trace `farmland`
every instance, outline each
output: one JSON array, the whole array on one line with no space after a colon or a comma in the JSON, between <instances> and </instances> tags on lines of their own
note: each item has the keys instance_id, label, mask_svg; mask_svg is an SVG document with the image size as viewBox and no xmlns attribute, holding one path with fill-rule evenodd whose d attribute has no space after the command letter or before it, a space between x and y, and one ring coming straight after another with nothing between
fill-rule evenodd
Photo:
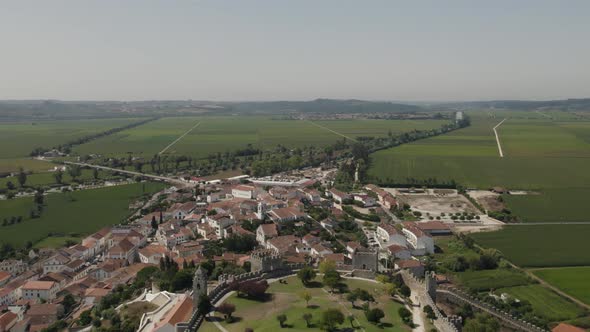
<instances>
[{"instance_id":1,"label":"farmland","mask_svg":"<svg viewBox=\"0 0 590 332\"><path fill-rule=\"evenodd\" d=\"M534 313L538 316L546 318L549 321L558 321L572 319L582 316L586 314L583 308L568 300L561 297L556 293L540 285L529 285L525 286L520 286L497 289L496 294L506 293L520 300L526 300L530 302Z\"/></svg>"},{"instance_id":2,"label":"farmland","mask_svg":"<svg viewBox=\"0 0 590 332\"><path fill-rule=\"evenodd\" d=\"M372 155L372 163L369 174L375 182L406 183L413 179L435 178L440 182L453 180L467 187L486 188L501 186L513 189L524 189L539 192L540 196L515 197L507 199L510 207L514 204L514 211L526 221L555 221L564 220L573 221L584 220L584 205L580 204L583 196L590 194L590 187L583 185L590 183L590 172L584 171L590 168L590 122L558 122L545 118L524 119L518 117L519 112L511 112L512 116L498 129L505 156L500 158L491 128L500 121L497 117L492 118L480 113L472 114L472 126L443 135L380 151ZM554 200L570 204L546 204Z\"/></svg>"},{"instance_id":3,"label":"farmland","mask_svg":"<svg viewBox=\"0 0 590 332\"><path fill-rule=\"evenodd\" d=\"M50 172L44 172L40 173L35 173L27 176L27 181L24 186L32 187L43 186L47 186L55 183L54 173ZM81 169L81 175L76 179L82 181L89 180L93 178L93 171L89 169ZM0 187L4 188L8 182L12 182L14 185L18 186L18 182L16 177L8 177L4 178L0 178ZM64 172L62 182L64 184L68 184L72 183L72 179L70 175L66 172ZM107 179L112 176L103 171L99 171L99 179ZM52 164L45 162L43 163L47 166L53 166Z\"/></svg>"},{"instance_id":4,"label":"farmland","mask_svg":"<svg viewBox=\"0 0 590 332\"><path fill-rule=\"evenodd\" d=\"M382 321L382 327L368 322L360 307L352 308L351 303L345 300L346 294L337 294L331 295L322 288L303 288L299 279L295 277L289 277L286 284L275 282L269 288L268 293L272 294L272 300L262 302L239 298L234 294L225 301L236 305L234 316L238 319L232 323L221 322L222 326L230 332L243 331L248 327L252 328L256 331L279 331L279 324L275 316L284 313L287 317L286 324L290 324L289 331L320 331L319 322L322 312L328 308L337 308L348 316L348 310L352 313L360 324L364 330L369 332L384 331L409 331L410 329L403 324L397 312L401 305L382 293L385 285L359 280L345 280L349 290L360 288L368 291L376 298L376 303L370 305L383 309L385 316ZM313 296L307 308L305 301L298 295L305 289ZM309 329L301 316L305 313L311 313L313 324ZM205 322L200 330L211 331L215 328L211 322ZM350 322L346 321L342 326L349 326Z\"/></svg>"},{"instance_id":5,"label":"farmland","mask_svg":"<svg viewBox=\"0 0 590 332\"><path fill-rule=\"evenodd\" d=\"M590 225L583 224L577 225L541 225L519 226L505 226L503 230L486 233L478 233L471 235L481 246L499 249L504 255L514 263L521 266L530 267L573 266L590 265L590 252L587 248L587 238L590 233Z\"/></svg>"},{"instance_id":6,"label":"farmland","mask_svg":"<svg viewBox=\"0 0 590 332\"><path fill-rule=\"evenodd\" d=\"M163 118L145 125L102 138L77 147L74 151L80 154L98 153L100 154L121 156L131 153L138 155L151 156L159 152L197 123L201 124L167 150L166 154L182 154L202 158L213 153L222 153L243 148L249 144L262 149L272 149L279 144L291 148L307 146L321 146L331 144L343 138L327 129L319 127L308 121L276 119L268 116L237 116L215 117L203 117ZM394 134L420 129L439 128L445 121L437 120L409 121L405 120L335 120L333 121L318 121L317 124L351 137L366 136L386 136L390 129Z\"/></svg>"},{"instance_id":7,"label":"farmland","mask_svg":"<svg viewBox=\"0 0 590 332\"><path fill-rule=\"evenodd\" d=\"M568 294L590 305L590 290L588 286L588 282L590 279L590 267L571 267L557 268L533 270L533 273L547 282Z\"/></svg>"},{"instance_id":8,"label":"farmland","mask_svg":"<svg viewBox=\"0 0 590 332\"><path fill-rule=\"evenodd\" d=\"M4 244L8 243L18 247L23 245L28 241L35 242L43 240L51 235L75 237L93 232L104 226L122 222L129 215L128 205L131 200L144 194L152 193L164 187L161 183L136 183L134 184L60 194L51 194L46 197L43 212L40 218L30 219L29 212L33 206L32 198L22 198L4 201L0 201L0 219L16 216L24 217L21 223L3 226L0 229L0 243Z\"/></svg>"},{"instance_id":9,"label":"farmland","mask_svg":"<svg viewBox=\"0 0 590 332\"><path fill-rule=\"evenodd\" d=\"M484 291L501 288L518 286L530 284L532 281L524 273L510 269L497 269L491 270L468 271L457 273L457 277L462 286L475 291Z\"/></svg>"},{"instance_id":10,"label":"farmland","mask_svg":"<svg viewBox=\"0 0 590 332\"><path fill-rule=\"evenodd\" d=\"M74 120L7 123L0 123L0 171L14 171L20 166L24 167L30 170L44 170L48 165L25 159L34 148L41 147L50 148L57 145L65 143L73 139L100 132L110 129L126 125L137 121L137 119L127 118L112 119Z\"/></svg>"}]
</instances>

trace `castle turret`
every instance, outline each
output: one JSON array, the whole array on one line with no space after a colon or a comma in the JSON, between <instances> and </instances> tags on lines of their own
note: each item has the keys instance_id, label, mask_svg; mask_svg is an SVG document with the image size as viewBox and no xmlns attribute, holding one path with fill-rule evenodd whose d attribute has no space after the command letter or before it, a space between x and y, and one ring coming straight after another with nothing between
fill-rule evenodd
<instances>
[{"instance_id":1,"label":"castle turret","mask_svg":"<svg viewBox=\"0 0 590 332\"><path fill-rule=\"evenodd\" d=\"M201 295L207 295L207 275L206 271L199 266L195 272L193 280L193 307L196 309L198 306L198 302Z\"/></svg>"}]
</instances>

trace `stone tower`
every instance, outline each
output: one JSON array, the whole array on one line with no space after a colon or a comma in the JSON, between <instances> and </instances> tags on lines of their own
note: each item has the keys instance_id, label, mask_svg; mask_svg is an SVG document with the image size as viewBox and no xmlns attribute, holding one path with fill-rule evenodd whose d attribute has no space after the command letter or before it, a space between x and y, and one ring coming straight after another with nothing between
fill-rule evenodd
<instances>
[{"instance_id":1,"label":"stone tower","mask_svg":"<svg viewBox=\"0 0 590 332\"><path fill-rule=\"evenodd\" d=\"M425 273L425 284L426 290L434 302L435 300L436 302L436 292L437 286L436 275L434 271L430 271Z\"/></svg>"},{"instance_id":2,"label":"stone tower","mask_svg":"<svg viewBox=\"0 0 590 332\"><path fill-rule=\"evenodd\" d=\"M206 271L199 266L194 275L193 282L193 307L195 311L198 306L199 299L201 295L207 295L207 276Z\"/></svg>"}]
</instances>

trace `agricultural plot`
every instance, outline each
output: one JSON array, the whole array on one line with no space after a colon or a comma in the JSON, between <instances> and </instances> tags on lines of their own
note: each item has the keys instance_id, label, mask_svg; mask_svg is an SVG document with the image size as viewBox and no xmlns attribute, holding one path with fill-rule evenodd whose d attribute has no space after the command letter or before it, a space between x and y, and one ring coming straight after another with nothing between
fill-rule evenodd
<instances>
[{"instance_id":1,"label":"agricultural plot","mask_svg":"<svg viewBox=\"0 0 590 332\"><path fill-rule=\"evenodd\" d=\"M45 169L46 165L42 165L38 162L28 161L26 159L32 150L38 147L43 147L48 148L65 143L71 140L110 129L123 126L137 121L137 119L127 118L118 119L112 119L71 120L30 122L24 123L0 123L0 171L15 171L20 166L30 170L41 170Z\"/></svg>"},{"instance_id":2,"label":"agricultural plot","mask_svg":"<svg viewBox=\"0 0 590 332\"><path fill-rule=\"evenodd\" d=\"M353 120L341 120L319 121L312 121L316 124L350 137L360 137L364 136L383 137L387 136L390 130L394 135L397 134L407 132L414 130L426 130L439 128L444 124L449 122L445 120L384 120L362 119L357 119Z\"/></svg>"},{"instance_id":3,"label":"agricultural plot","mask_svg":"<svg viewBox=\"0 0 590 332\"><path fill-rule=\"evenodd\" d=\"M456 276L462 286L474 291L486 291L499 288L510 287L525 285L532 283L532 282L524 273L510 269L496 269L494 270L466 271L466 272L457 273Z\"/></svg>"},{"instance_id":4,"label":"agricultural plot","mask_svg":"<svg viewBox=\"0 0 590 332\"><path fill-rule=\"evenodd\" d=\"M170 118L162 118L137 127L113 134L78 146L74 148L74 152L81 154L99 154L107 156L125 156L130 153L136 156L141 155L145 157L150 157L158 153L197 123L200 119L193 117L174 117Z\"/></svg>"},{"instance_id":5,"label":"agricultural plot","mask_svg":"<svg viewBox=\"0 0 590 332\"><path fill-rule=\"evenodd\" d=\"M35 243L51 236L59 236L76 237L94 232L104 226L120 223L129 215L128 205L131 200L145 194L150 194L163 188L164 184L156 183L137 183L133 184L60 194L50 194L45 197L45 204L41 218L30 219L30 212L33 207L32 198L22 198L10 200L0 201L0 220L9 219L14 216L22 216L22 222L0 227L0 244L10 244L16 247L22 246L28 241Z\"/></svg>"},{"instance_id":6,"label":"agricultural plot","mask_svg":"<svg viewBox=\"0 0 590 332\"><path fill-rule=\"evenodd\" d=\"M465 186L485 189L495 186L536 191L548 198L533 197L513 198L516 214L529 221L537 221L536 217L542 215L544 219L576 221L582 218L579 192L590 192L590 188L584 185L590 183L590 156L590 122L556 122L546 119L525 119L511 118L498 129L505 157L500 159L491 127L499 122L499 118L489 118L480 114L472 115L472 126L447 134L378 152L372 155L372 163L369 174L375 182L398 183L407 183L414 179L424 180L434 178L441 182L455 181ZM546 204L547 200L557 199L568 204ZM518 204L526 199L528 203ZM530 213L537 209L540 213Z\"/></svg>"},{"instance_id":7,"label":"agricultural plot","mask_svg":"<svg viewBox=\"0 0 590 332\"><path fill-rule=\"evenodd\" d=\"M481 246L499 249L507 258L519 266L532 267L549 267L590 265L590 250L588 250L587 239L590 232L590 225L583 224L575 225L540 225L506 226L500 231L473 234L472 236Z\"/></svg>"},{"instance_id":8,"label":"agricultural plot","mask_svg":"<svg viewBox=\"0 0 590 332\"><path fill-rule=\"evenodd\" d=\"M234 294L225 301L236 305L236 312L232 315L237 319L232 323L221 322L222 326L230 332L241 332L248 328L252 328L256 331L277 331L281 329L276 318L278 314L284 314L288 317L285 324L289 326L288 330L296 332L311 331L321 331L319 322L322 312L329 308L336 308L342 311L346 318L350 313L357 319L354 323L356 327L368 332L387 331L410 331L409 327L405 326L398 315L398 309L403 306L384 295L384 285L360 280L345 280L349 290L359 288L367 290L374 296L376 301L371 307L380 307L386 315L382 320L382 326L378 326L367 321L361 308L352 308L351 303L345 300L346 294L337 294L331 295L322 288L304 288L297 277L286 278L287 284L272 283L267 292L272 295L272 299L262 302L239 298ZM299 295L304 290L309 291L312 297L308 308ZM212 322L206 322L199 328L205 331L213 331L214 327ZM312 315L311 326L307 327L305 321L302 317L306 312ZM350 327L350 322L346 320L340 327Z\"/></svg>"},{"instance_id":9,"label":"agricultural plot","mask_svg":"<svg viewBox=\"0 0 590 332\"><path fill-rule=\"evenodd\" d=\"M590 305L590 289L589 285L590 277L590 267L565 267L563 268L557 268L533 270L534 274L550 284L556 287L566 293Z\"/></svg>"},{"instance_id":10,"label":"agricultural plot","mask_svg":"<svg viewBox=\"0 0 590 332\"><path fill-rule=\"evenodd\" d=\"M431 129L440 127L445 121L435 120L412 121L398 120L350 120L318 121L319 127L308 121L276 119L268 116L224 116L226 117L176 118L164 118L148 124L93 141L78 147L74 150L81 154L97 153L105 155L123 156L129 153L151 157L179 138L199 121L200 125L189 132L166 150L165 154L175 154L190 155L197 158L204 158L211 154L220 153L246 148L249 144L262 149L272 149L279 145L294 148L308 146L320 147L331 144L344 138L329 130L337 131L342 130L342 134L353 138L361 136L386 136L390 130L394 134L420 129Z\"/></svg>"},{"instance_id":11,"label":"agricultural plot","mask_svg":"<svg viewBox=\"0 0 590 332\"><path fill-rule=\"evenodd\" d=\"M588 207L588 197L590 197L590 187L585 188L559 188L543 189L540 194L524 195L503 195L504 201L510 208L514 214L521 217L522 221L527 222L547 222L570 221L590 221L590 211Z\"/></svg>"},{"instance_id":12,"label":"agricultural plot","mask_svg":"<svg viewBox=\"0 0 590 332\"><path fill-rule=\"evenodd\" d=\"M538 316L546 319L549 321L560 321L577 318L587 314L582 307L560 296L556 293L540 285L530 285L526 286L518 286L499 289L494 293L499 294L506 293L522 301L523 300L530 302L534 313Z\"/></svg>"},{"instance_id":13,"label":"agricultural plot","mask_svg":"<svg viewBox=\"0 0 590 332\"><path fill-rule=\"evenodd\" d=\"M27 176L27 181L25 184L25 186L34 188L38 186L46 186L56 184L55 173L51 172L44 172L42 173L38 173L32 174ZM12 177L0 178L0 188L6 188L8 182L10 182L18 188L19 184L16 176ZM81 169L81 175L76 179L83 181L89 180L93 179L93 171L89 169ZM62 183L66 185L72 183L72 179L70 175L66 172L63 173ZM105 179L113 176L109 173L103 171L99 171L98 175L99 179ZM53 166L50 163L44 162L45 165Z\"/></svg>"}]
</instances>

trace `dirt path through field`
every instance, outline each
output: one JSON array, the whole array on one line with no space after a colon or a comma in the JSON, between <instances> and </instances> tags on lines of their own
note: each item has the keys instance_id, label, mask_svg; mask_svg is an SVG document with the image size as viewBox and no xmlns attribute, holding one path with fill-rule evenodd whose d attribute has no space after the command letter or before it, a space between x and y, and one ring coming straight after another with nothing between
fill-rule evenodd
<instances>
[{"instance_id":1,"label":"dirt path through field","mask_svg":"<svg viewBox=\"0 0 590 332\"><path fill-rule=\"evenodd\" d=\"M201 121L198 121L195 125L188 130L174 141L167 146L161 151L157 154L162 154L171 147L179 141L188 134L194 129L200 125Z\"/></svg>"},{"instance_id":2,"label":"dirt path through field","mask_svg":"<svg viewBox=\"0 0 590 332\"><path fill-rule=\"evenodd\" d=\"M504 118L501 122L496 125L493 129L497 143L498 148L500 157L504 157L503 151L501 145L499 138L499 136L497 132L497 128L504 123L507 119L508 118Z\"/></svg>"},{"instance_id":3,"label":"dirt path through field","mask_svg":"<svg viewBox=\"0 0 590 332\"><path fill-rule=\"evenodd\" d=\"M318 127L331 132L342 137L352 140L352 141L357 142L357 140L353 138L340 133L328 128L313 122L309 120L304 120Z\"/></svg>"}]
</instances>

